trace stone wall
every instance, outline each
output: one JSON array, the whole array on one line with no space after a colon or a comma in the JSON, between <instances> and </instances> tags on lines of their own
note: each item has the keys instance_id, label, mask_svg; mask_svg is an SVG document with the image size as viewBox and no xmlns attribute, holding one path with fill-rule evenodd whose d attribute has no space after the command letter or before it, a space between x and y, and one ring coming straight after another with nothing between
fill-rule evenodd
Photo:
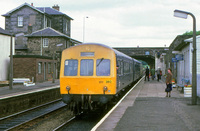
<instances>
[{"instance_id":1,"label":"stone wall","mask_svg":"<svg viewBox=\"0 0 200 131\"><path fill-rule=\"evenodd\" d=\"M61 98L59 87L58 88L50 89L51 90L46 90L39 92L34 92L30 94L20 95L21 96L10 97L6 99L0 99L0 117L4 117L21 111L31 108L32 108L39 105L55 100Z\"/></svg>"},{"instance_id":2,"label":"stone wall","mask_svg":"<svg viewBox=\"0 0 200 131\"><path fill-rule=\"evenodd\" d=\"M34 55L41 55L46 56L53 57L53 53L57 52L55 51L61 52L64 48L65 50L67 41L65 38L57 37L45 37L48 38L49 45L48 47L44 47L40 45L44 43L42 43L44 38L34 37L35 38L30 37L28 40L27 49L28 47L28 53ZM55 46L59 44L63 44L62 46L56 47L58 46Z\"/></svg>"}]
</instances>

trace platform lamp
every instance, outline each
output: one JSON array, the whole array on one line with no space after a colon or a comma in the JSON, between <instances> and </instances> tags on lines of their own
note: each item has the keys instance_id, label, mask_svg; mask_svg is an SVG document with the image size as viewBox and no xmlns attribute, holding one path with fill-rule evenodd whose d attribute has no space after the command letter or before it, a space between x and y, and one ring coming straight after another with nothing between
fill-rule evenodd
<instances>
[{"instance_id":1,"label":"platform lamp","mask_svg":"<svg viewBox=\"0 0 200 131\"><path fill-rule=\"evenodd\" d=\"M84 44L85 36L85 18L89 18L90 17L87 16L83 17L83 42Z\"/></svg>"},{"instance_id":2,"label":"platform lamp","mask_svg":"<svg viewBox=\"0 0 200 131\"><path fill-rule=\"evenodd\" d=\"M187 19L187 16L190 15L193 19L193 47L192 51L193 55L192 62L192 105L196 105L197 103L197 82L196 78L197 74L196 70L197 72L196 61L196 19L194 15L192 13L184 11L178 10L174 10L174 16L177 17Z\"/></svg>"}]
</instances>

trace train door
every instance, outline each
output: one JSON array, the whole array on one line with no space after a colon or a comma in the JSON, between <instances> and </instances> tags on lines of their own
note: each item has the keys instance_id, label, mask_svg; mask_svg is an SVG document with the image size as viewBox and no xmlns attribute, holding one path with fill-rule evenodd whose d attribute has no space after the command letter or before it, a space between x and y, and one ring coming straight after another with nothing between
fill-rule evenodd
<instances>
[{"instance_id":1,"label":"train door","mask_svg":"<svg viewBox=\"0 0 200 131\"><path fill-rule=\"evenodd\" d=\"M123 60L122 59L118 59L117 62L118 66L117 75L117 90L122 90L120 89L124 87L122 87L123 79L122 81L123 75Z\"/></svg>"},{"instance_id":2,"label":"train door","mask_svg":"<svg viewBox=\"0 0 200 131\"><path fill-rule=\"evenodd\" d=\"M120 71L120 60L117 60L117 91L120 87L120 81L119 77Z\"/></svg>"},{"instance_id":3,"label":"train door","mask_svg":"<svg viewBox=\"0 0 200 131\"><path fill-rule=\"evenodd\" d=\"M135 71L136 73L135 68L135 61L133 59L133 67L132 65L133 71L133 81L137 80L136 79L135 75L136 75Z\"/></svg>"}]
</instances>

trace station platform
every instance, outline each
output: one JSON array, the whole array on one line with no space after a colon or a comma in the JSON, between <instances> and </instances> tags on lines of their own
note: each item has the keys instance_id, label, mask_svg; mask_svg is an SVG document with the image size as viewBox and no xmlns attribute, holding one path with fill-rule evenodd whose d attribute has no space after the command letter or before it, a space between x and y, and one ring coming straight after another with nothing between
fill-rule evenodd
<instances>
[{"instance_id":1,"label":"station platform","mask_svg":"<svg viewBox=\"0 0 200 131\"><path fill-rule=\"evenodd\" d=\"M183 94L178 90L174 88L173 89L170 97L166 97L165 88L166 87L165 82L161 80L159 82L155 80L146 81L145 82L143 78L141 81L129 94L119 105L114 111L107 116L103 122L99 122L94 130L99 131L158 131L200 131L200 101L198 98L198 105L191 105L191 98L185 98Z\"/></svg>"},{"instance_id":2,"label":"station platform","mask_svg":"<svg viewBox=\"0 0 200 131\"><path fill-rule=\"evenodd\" d=\"M55 83L52 83L52 81L48 81L40 83L36 83L35 85L31 86L24 86L23 84L13 85L13 87L10 91L9 86L6 86L0 87L0 99L7 97L10 97L15 96L21 94L28 93L32 91L43 90L49 88L51 88L60 87L60 83L59 79L55 79Z\"/></svg>"}]
</instances>

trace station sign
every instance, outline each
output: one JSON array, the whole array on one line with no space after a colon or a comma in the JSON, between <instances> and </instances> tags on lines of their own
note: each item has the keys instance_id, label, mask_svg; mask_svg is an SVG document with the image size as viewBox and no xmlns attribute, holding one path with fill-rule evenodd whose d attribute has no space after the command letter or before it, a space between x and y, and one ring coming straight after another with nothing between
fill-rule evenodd
<instances>
[{"instance_id":1,"label":"station sign","mask_svg":"<svg viewBox=\"0 0 200 131\"><path fill-rule=\"evenodd\" d=\"M172 62L177 62L179 61L175 58L172 58Z\"/></svg>"},{"instance_id":2,"label":"station sign","mask_svg":"<svg viewBox=\"0 0 200 131\"><path fill-rule=\"evenodd\" d=\"M178 54L174 57L179 61L183 60L183 55L182 54Z\"/></svg>"}]
</instances>

